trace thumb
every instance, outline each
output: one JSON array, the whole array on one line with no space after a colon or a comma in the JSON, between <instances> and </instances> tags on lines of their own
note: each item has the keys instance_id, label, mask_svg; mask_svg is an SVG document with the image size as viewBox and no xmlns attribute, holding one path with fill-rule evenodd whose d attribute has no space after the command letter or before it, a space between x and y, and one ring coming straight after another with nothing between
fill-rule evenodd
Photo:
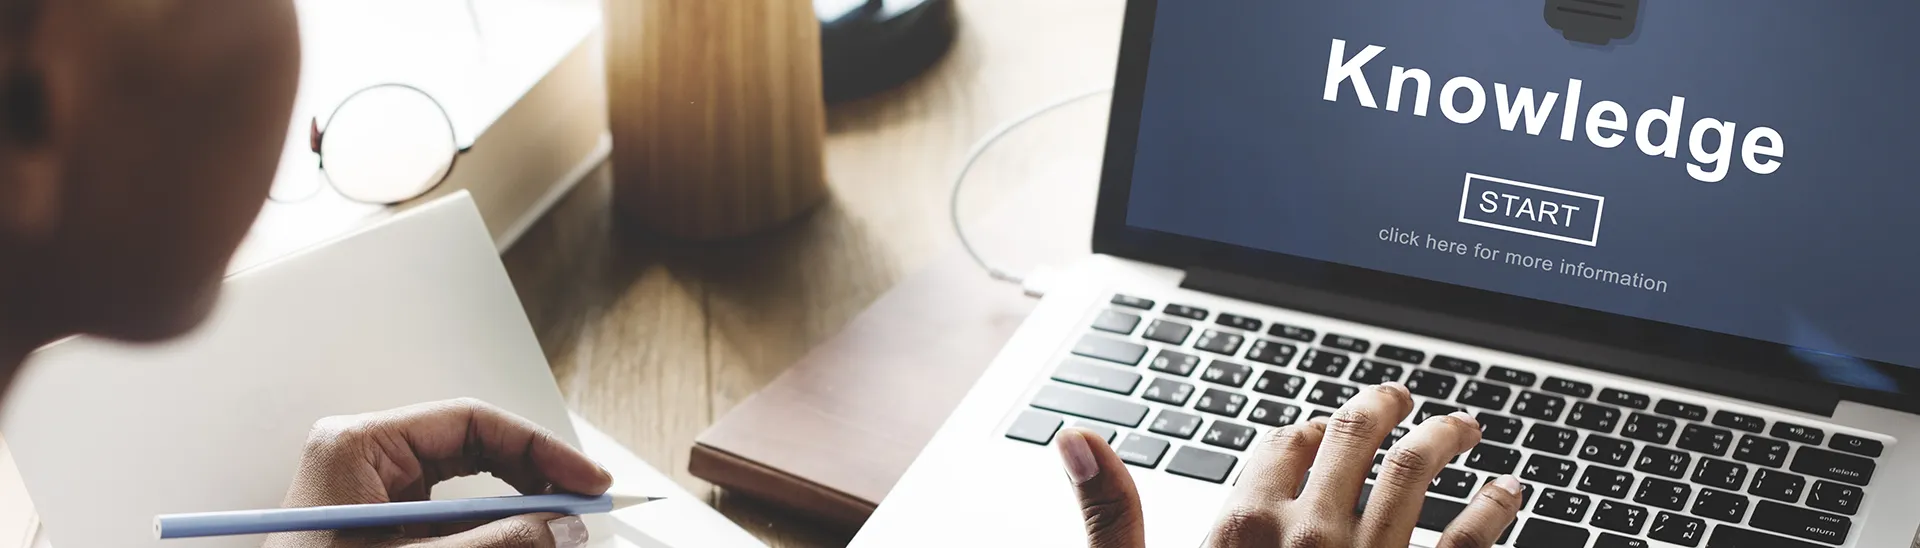
<instances>
[{"instance_id":1,"label":"thumb","mask_svg":"<svg viewBox=\"0 0 1920 548\"><path fill-rule=\"evenodd\" d=\"M418 540L390 547L425 548L579 548L585 545L588 539L586 526L580 517L548 513L538 513L504 518L460 533L432 539Z\"/></svg>"},{"instance_id":2,"label":"thumb","mask_svg":"<svg viewBox=\"0 0 1920 548\"><path fill-rule=\"evenodd\" d=\"M1068 428L1059 432L1057 445L1070 480L1074 483L1086 525L1090 548L1145 548L1143 514L1136 488L1126 466L1101 435L1079 428Z\"/></svg>"}]
</instances>

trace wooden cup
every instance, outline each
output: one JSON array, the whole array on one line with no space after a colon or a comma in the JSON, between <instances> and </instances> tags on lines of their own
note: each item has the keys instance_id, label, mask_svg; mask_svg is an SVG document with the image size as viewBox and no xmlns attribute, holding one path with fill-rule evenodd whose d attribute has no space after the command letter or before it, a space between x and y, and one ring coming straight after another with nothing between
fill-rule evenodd
<instances>
[{"instance_id":1,"label":"wooden cup","mask_svg":"<svg viewBox=\"0 0 1920 548\"><path fill-rule=\"evenodd\" d=\"M614 202L622 220L682 238L705 240L744 236L792 219L822 201L827 194L822 157L826 118L821 83L819 29L811 0L605 0L610 124L613 140Z\"/></svg>"}]
</instances>

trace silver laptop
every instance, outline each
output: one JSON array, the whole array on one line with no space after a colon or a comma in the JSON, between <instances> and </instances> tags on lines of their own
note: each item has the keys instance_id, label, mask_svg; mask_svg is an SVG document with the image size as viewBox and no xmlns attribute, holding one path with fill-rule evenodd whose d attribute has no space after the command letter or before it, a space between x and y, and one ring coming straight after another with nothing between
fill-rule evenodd
<instances>
[{"instance_id":1,"label":"silver laptop","mask_svg":"<svg viewBox=\"0 0 1920 548\"><path fill-rule=\"evenodd\" d=\"M1412 543L1429 547L1479 484L1513 472L1530 488L1525 509L1500 545L1532 548L1909 546L1920 518L1920 453L1910 441L1920 434L1920 250L1905 239L1920 232L1920 192L1906 163L1920 147L1911 21L1920 20L1920 3L1890 3L1859 11L1794 0L1462 2L1212 2L1133 0L1127 6L1093 245L1095 252L1055 285L856 538L855 546L1084 546L1079 509L1051 444L1058 429L1075 424L1106 433L1139 482L1151 546L1201 544L1260 433L1333 411L1364 385L1400 380L1419 402L1406 424L1465 408L1484 426L1484 442L1447 468L1431 486Z\"/></svg>"}]
</instances>

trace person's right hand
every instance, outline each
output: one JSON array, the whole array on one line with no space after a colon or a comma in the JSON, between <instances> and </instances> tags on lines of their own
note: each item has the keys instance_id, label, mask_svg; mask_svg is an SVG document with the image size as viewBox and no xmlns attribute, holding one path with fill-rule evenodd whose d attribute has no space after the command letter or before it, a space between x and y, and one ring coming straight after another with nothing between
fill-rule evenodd
<instances>
[{"instance_id":1,"label":"person's right hand","mask_svg":"<svg viewBox=\"0 0 1920 548\"><path fill-rule=\"evenodd\" d=\"M1446 463L1480 442L1479 424L1466 413L1431 418L1416 427L1388 451L1363 513L1354 512L1376 450L1415 406L1406 388L1397 382L1364 389L1331 417L1276 429L1257 442L1225 508L1209 537L1208 546L1219 548L1403 548L1408 546L1429 484ZM1076 427L1061 431L1057 445L1079 496L1091 548L1145 548L1144 518L1137 492L1126 466L1099 435ZM1522 506L1521 484L1508 474L1484 486L1446 530L1438 543L1439 548L1491 548Z\"/></svg>"}]
</instances>

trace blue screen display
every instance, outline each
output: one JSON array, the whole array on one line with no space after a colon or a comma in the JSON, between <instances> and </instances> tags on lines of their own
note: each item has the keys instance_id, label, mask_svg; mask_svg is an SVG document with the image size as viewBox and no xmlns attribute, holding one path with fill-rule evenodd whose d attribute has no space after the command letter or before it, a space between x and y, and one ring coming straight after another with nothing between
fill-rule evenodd
<instances>
[{"instance_id":1,"label":"blue screen display","mask_svg":"<svg viewBox=\"0 0 1920 548\"><path fill-rule=\"evenodd\" d=\"M1867 10L1799 0L1621 2L1617 11L1579 9L1586 2L1535 0L1527 2L1161 2L1156 15L1126 224L1133 226L1906 366L1920 364L1920 182L1909 163L1920 157L1919 2L1882 2Z\"/></svg>"}]
</instances>

